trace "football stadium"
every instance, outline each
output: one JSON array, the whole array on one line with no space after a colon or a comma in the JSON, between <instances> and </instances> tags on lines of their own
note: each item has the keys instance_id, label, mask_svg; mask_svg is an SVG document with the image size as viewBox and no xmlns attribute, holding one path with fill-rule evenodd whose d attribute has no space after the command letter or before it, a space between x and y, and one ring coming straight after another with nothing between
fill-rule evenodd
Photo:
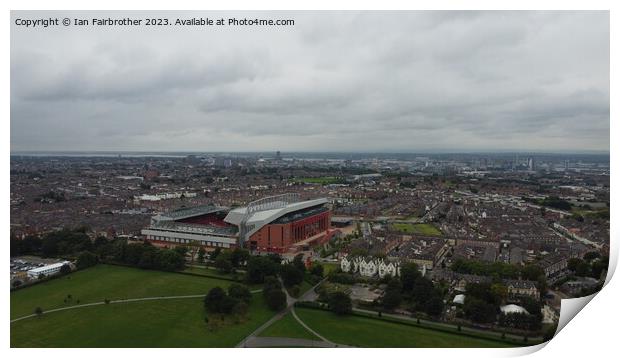
<instances>
[{"instance_id":1,"label":"football stadium","mask_svg":"<svg viewBox=\"0 0 620 358\"><path fill-rule=\"evenodd\" d=\"M171 247L179 245L200 245L209 251L218 247L225 248L242 247L259 252L297 252L325 242L330 236L331 212L326 198L300 201L298 194L284 194L256 200L246 206L231 209L226 207L207 205L178 209L153 216L149 226L141 231L145 239L158 246Z\"/></svg>"}]
</instances>

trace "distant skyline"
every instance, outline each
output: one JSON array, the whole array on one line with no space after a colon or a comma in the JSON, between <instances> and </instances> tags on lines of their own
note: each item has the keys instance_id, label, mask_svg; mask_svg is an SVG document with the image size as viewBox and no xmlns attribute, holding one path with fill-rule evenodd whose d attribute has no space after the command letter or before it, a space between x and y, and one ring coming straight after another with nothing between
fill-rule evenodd
<instances>
[{"instance_id":1,"label":"distant skyline","mask_svg":"<svg viewBox=\"0 0 620 358\"><path fill-rule=\"evenodd\" d=\"M609 86L609 11L468 11L348 12L127 12L13 11L11 34L11 151L267 152L428 153L518 152L567 153L609 152L610 131ZM171 18L216 17L251 17L295 20L294 27L245 27L87 28L69 27L31 29L15 26L15 18L64 17L144 17L148 14Z\"/></svg>"}]
</instances>

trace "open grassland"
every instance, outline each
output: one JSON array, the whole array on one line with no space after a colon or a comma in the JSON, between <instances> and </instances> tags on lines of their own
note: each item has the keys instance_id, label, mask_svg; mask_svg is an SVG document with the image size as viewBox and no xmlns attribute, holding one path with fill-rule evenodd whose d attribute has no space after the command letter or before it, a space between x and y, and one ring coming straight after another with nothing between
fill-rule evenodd
<instances>
[{"instance_id":1,"label":"open grassland","mask_svg":"<svg viewBox=\"0 0 620 358\"><path fill-rule=\"evenodd\" d=\"M340 183L344 181L343 178L328 176L324 177L319 177L309 178L311 177L303 178L297 178L292 181L312 184L317 184L322 185L335 184Z\"/></svg>"},{"instance_id":2,"label":"open grassland","mask_svg":"<svg viewBox=\"0 0 620 358\"><path fill-rule=\"evenodd\" d=\"M53 312L11 323L11 347L232 347L274 315L264 304L261 292L253 296L247 316L239 321L230 315L224 319L218 316L209 317L209 326L204 319L206 315L202 298L176 299L107 304ZM44 311L55 308L74 306L79 298L81 304L117 299L205 294L214 286L227 287L233 282L203 277L115 266L99 265L61 278L20 290L11 293L11 319L33 313L34 307L42 307ZM69 293L72 297L69 303L63 302Z\"/></svg>"},{"instance_id":3,"label":"open grassland","mask_svg":"<svg viewBox=\"0 0 620 358\"><path fill-rule=\"evenodd\" d=\"M218 321L218 327L212 330L204 320L205 312L202 299L180 299L123 303L87 307L52 313L12 323L11 328L11 347L233 347L249 334L274 315L267 309L260 294L254 294L247 318L237 323L231 316L222 321ZM220 320L214 316L209 320Z\"/></svg>"},{"instance_id":4,"label":"open grassland","mask_svg":"<svg viewBox=\"0 0 620 358\"><path fill-rule=\"evenodd\" d=\"M424 223L420 224L400 223L393 224L393 228L404 233L411 234L415 234L427 236L441 236L441 231L431 224Z\"/></svg>"},{"instance_id":5,"label":"open grassland","mask_svg":"<svg viewBox=\"0 0 620 358\"><path fill-rule=\"evenodd\" d=\"M205 294L213 287L218 286L226 288L233 282L170 272L153 271L119 266L105 265L99 265L85 270L79 271L63 277L16 291L11 293L11 319L34 313L35 307L40 307L45 311L51 309L76 305L79 299L79 304L101 302L105 299L114 300L118 299L166 296ZM66 302L67 296L71 294L71 299Z\"/></svg>"},{"instance_id":6,"label":"open grassland","mask_svg":"<svg viewBox=\"0 0 620 358\"><path fill-rule=\"evenodd\" d=\"M305 308L296 308L297 315L311 328L331 341L349 346L382 348L386 347L401 348L409 347L414 348L423 347L427 348L440 347L444 348L457 347L461 348L470 347L490 348L515 347L508 342L474 337L453 333L371 318L353 315L343 316L338 316L331 312L327 311Z\"/></svg>"},{"instance_id":7,"label":"open grassland","mask_svg":"<svg viewBox=\"0 0 620 358\"><path fill-rule=\"evenodd\" d=\"M283 317L274 323L258 335L264 337L281 337L296 338L312 340L319 340L319 338L315 336L310 332L305 329L302 325L298 323L290 312Z\"/></svg>"}]
</instances>

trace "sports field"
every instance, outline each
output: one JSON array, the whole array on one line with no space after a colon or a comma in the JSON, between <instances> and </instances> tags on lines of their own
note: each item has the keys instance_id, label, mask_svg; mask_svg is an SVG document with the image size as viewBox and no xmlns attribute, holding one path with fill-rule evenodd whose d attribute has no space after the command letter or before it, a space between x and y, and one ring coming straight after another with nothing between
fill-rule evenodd
<instances>
[{"instance_id":1,"label":"sports field","mask_svg":"<svg viewBox=\"0 0 620 358\"><path fill-rule=\"evenodd\" d=\"M246 320L236 323L232 317L219 322L219 327L211 331L204 320L205 314L202 298L192 298L114 303L73 309L45 314L11 323L11 347L232 347L274 315L264 304L261 293L254 293ZM217 286L227 287L233 282L204 277L105 265L98 266L74 273L68 276L11 293L11 319L31 314L35 307L42 307L45 312L50 309L77 305L77 299L82 304L116 299L206 294L210 288ZM69 293L72 298L68 303L63 302Z\"/></svg>"},{"instance_id":2,"label":"sports field","mask_svg":"<svg viewBox=\"0 0 620 358\"><path fill-rule=\"evenodd\" d=\"M293 181L311 184L318 184L323 185L334 184L339 183L343 181L343 179L338 177L327 176L325 177L317 177L297 178L293 180Z\"/></svg>"},{"instance_id":3,"label":"sports field","mask_svg":"<svg viewBox=\"0 0 620 358\"><path fill-rule=\"evenodd\" d=\"M430 348L439 347L445 348L470 347L491 348L514 347L511 343L466 336L456 333L451 333L376 319L352 315L344 316L338 316L331 312L300 307L296 309L297 315L311 328L333 342L351 346L380 348L384 347L401 348L409 347L413 348L420 347Z\"/></svg>"},{"instance_id":4,"label":"sports field","mask_svg":"<svg viewBox=\"0 0 620 358\"><path fill-rule=\"evenodd\" d=\"M419 224L401 223L394 223L393 228L404 233L411 234L415 234L429 236L441 236L441 231L431 224L423 223Z\"/></svg>"}]
</instances>

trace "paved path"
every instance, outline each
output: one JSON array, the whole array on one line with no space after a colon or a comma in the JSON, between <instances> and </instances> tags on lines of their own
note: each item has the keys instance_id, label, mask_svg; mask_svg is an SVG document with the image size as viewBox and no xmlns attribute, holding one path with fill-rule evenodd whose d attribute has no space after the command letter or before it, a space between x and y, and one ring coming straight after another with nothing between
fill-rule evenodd
<instances>
[{"instance_id":1,"label":"paved path","mask_svg":"<svg viewBox=\"0 0 620 358\"><path fill-rule=\"evenodd\" d=\"M205 294L201 294L197 295L173 296L164 296L152 297L138 298L115 300L110 300L108 304L112 304L125 303L147 301L156 300L179 299L200 298L205 297ZM77 305L47 310L41 314L46 314L55 312L68 310L87 307L94 306L102 305L107 304L103 301L97 302ZM38 316L36 314L29 315L17 318L10 321L11 323L33 317ZM263 290L259 290L259 292Z\"/></svg>"},{"instance_id":2,"label":"paved path","mask_svg":"<svg viewBox=\"0 0 620 358\"><path fill-rule=\"evenodd\" d=\"M345 347L345 346L337 344L328 340L306 325L296 314L294 304L299 300L306 300L309 298L316 296L314 289L322 283L326 279L323 279L303 294L300 298L296 299L290 296L287 290L283 288L285 294L287 299L287 307L258 328L236 345L237 348L246 347L267 347L267 344L271 344L271 346L286 346L291 345L290 342L295 341L315 342L313 347ZM321 340L322 341L316 341L300 339L296 339L285 337L257 337L261 332L283 317L290 312L291 312L294 318L305 328ZM306 347L308 345L301 345Z\"/></svg>"}]
</instances>

